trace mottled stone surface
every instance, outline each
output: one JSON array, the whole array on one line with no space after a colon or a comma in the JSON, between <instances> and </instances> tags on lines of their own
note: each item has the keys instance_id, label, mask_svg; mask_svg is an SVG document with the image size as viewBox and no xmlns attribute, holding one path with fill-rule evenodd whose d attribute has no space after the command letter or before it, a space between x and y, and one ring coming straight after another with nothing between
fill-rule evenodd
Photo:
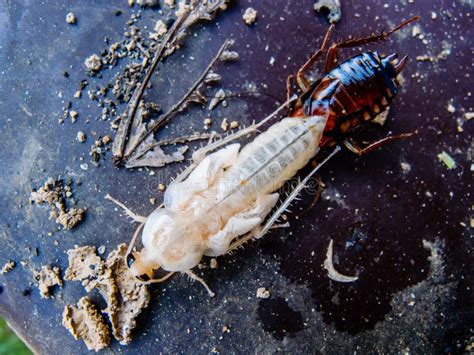
<instances>
[{"instance_id":1,"label":"mottled stone surface","mask_svg":"<svg viewBox=\"0 0 474 355\"><path fill-rule=\"evenodd\" d=\"M472 238L470 241L471 192L472 122L464 122L464 113L473 111L471 54L472 8L468 1L342 1L342 17L335 30L334 39L366 34L388 28L413 15L422 15L417 38L409 27L382 44L369 46L383 53L409 54L411 59L403 75L404 86L392 106L385 126L365 131L358 140L372 141L385 135L419 130L415 138L391 145L360 159L346 152L333 160L321 174L326 187L322 200L307 213L302 213L313 198L306 194L288 217L292 228L273 231L263 239L230 256L218 259L218 268L198 270L218 296L210 299L200 285L178 276L163 284L151 287L151 304L138 319L132 343L124 348L114 341L106 352L209 352L213 349L229 352L273 351L339 353L381 351L388 353L429 353L464 349L472 322ZM108 135L110 123L97 120L102 111L84 95L80 102L72 98L85 76L83 60L105 48L104 35L113 42L122 39L124 27L132 11L125 1L88 0L79 2L23 0L0 2L0 222L2 226L0 265L12 259L19 265L8 274L0 275L0 312L33 349L41 353L69 352L86 353L86 345L75 340L60 323L65 304L74 304L86 293L79 283L67 282L55 294L55 301L43 300L32 286L31 270L52 262L65 270L68 262L66 251L77 245L105 245L109 251L130 238L135 228L103 197L109 192L140 214L149 214L155 207L149 203L150 198L163 199L157 185L168 183L180 167L179 163L156 170L152 177L147 171L116 169L109 158L97 168L80 169L82 156L88 163L93 134ZM260 90L284 99L286 77L297 69L320 44L328 25L325 15L313 12L314 1L241 1L219 16L216 23L197 27L178 54L168 59L146 97L167 106L184 93L227 37L237 39L234 48L241 56L237 63L219 66L223 87L236 93L247 90L252 82ZM45 209L27 204L32 187L38 187L48 176L72 175L76 199L89 210L83 222L71 231L59 231ZM216 131L223 118L245 124L263 117L275 107L274 99L247 97L228 101L229 105L211 113ZM168 137L183 131L201 130L206 113L199 108L192 108L159 134ZM330 238L334 239L335 266L341 273L360 276L356 283L338 284L329 280L322 266ZM62 108L70 99L79 115L76 123L57 124ZM144 9L140 26L147 24L150 32L159 16L156 9ZM249 28L242 20L243 11L250 5L258 11L257 22ZM436 157L445 150L459 166L449 171ZM432 245L439 247L438 273L434 273ZM270 290L270 299L258 299L255 295L260 286ZM77 131L83 131L91 141L87 144L76 142ZM69 26L64 19L68 12L75 13L78 23ZM99 295L90 299L103 310ZM343 51L341 57L351 56L357 49ZM421 60L425 56L437 57L434 61ZM451 102L456 111L446 109ZM113 15L120 8L122 16Z\"/></svg>"}]
</instances>

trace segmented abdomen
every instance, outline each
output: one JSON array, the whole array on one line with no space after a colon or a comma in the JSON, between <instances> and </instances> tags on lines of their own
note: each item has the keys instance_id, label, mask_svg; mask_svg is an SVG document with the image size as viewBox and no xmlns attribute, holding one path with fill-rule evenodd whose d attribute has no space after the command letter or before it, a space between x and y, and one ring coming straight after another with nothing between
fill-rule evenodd
<instances>
[{"instance_id":1,"label":"segmented abdomen","mask_svg":"<svg viewBox=\"0 0 474 355\"><path fill-rule=\"evenodd\" d=\"M320 139L326 123L326 117L314 116L305 119L297 118L286 118L272 126L265 132L259 135L255 140L244 147L240 153L238 160L232 168L233 175L238 177L242 192L249 197L273 192L282 186L284 182L294 176L298 170L305 166L308 162L317 152Z\"/></svg>"}]
</instances>

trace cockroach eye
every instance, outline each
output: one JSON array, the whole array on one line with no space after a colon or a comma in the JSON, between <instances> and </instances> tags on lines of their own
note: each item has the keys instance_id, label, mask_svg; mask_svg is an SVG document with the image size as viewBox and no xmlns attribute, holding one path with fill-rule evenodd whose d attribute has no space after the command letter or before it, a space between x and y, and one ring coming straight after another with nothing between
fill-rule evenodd
<instances>
[{"instance_id":1,"label":"cockroach eye","mask_svg":"<svg viewBox=\"0 0 474 355\"><path fill-rule=\"evenodd\" d=\"M127 256L127 266L130 267L131 267L131 266L135 261L136 260L132 253L129 253Z\"/></svg>"}]
</instances>

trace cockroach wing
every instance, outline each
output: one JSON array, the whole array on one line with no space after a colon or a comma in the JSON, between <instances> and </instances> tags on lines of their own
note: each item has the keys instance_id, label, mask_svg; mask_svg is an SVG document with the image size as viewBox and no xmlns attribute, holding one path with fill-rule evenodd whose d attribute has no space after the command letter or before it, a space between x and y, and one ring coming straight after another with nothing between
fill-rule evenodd
<instances>
[{"instance_id":1,"label":"cockroach wing","mask_svg":"<svg viewBox=\"0 0 474 355\"><path fill-rule=\"evenodd\" d=\"M227 146L206 157L192 172L184 181L170 184L165 193L164 200L165 207L171 209L182 208L189 199L195 194L207 190L215 181L218 176L223 173L225 168L230 167L237 159L238 153L239 155L240 144L236 143Z\"/></svg>"}]
</instances>

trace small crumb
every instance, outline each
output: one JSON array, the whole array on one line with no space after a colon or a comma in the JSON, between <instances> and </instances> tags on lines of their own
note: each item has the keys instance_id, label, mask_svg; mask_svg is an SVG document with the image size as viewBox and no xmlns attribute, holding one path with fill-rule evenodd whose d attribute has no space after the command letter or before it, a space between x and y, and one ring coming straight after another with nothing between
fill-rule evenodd
<instances>
[{"instance_id":1,"label":"small crumb","mask_svg":"<svg viewBox=\"0 0 474 355\"><path fill-rule=\"evenodd\" d=\"M341 8L340 1L338 0L318 0L314 5L314 10L318 12L323 11L327 11L328 13L327 17L330 23L337 23L341 18L342 13L341 12Z\"/></svg>"},{"instance_id":2,"label":"small crumb","mask_svg":"<svg viewBox=\"0 0 474 355\"><path fill-rule=\"evenodd\" d=\"M408 173L411 171L411 165L405 162L401 162L401 166L403 173L407 174Z\"/></svg>"},{"instance_id":3,"label":"small crumb","mask_svg":"<svg viewBox=\"0 0 474 355\"><path fill-rule=\"evenodd\" d=\"M98 254L101 255L105 253L106 249L107 248L103 245L101 246L97 249Z\"/></svg>"},{"instance_id":4,"label":"small crumb","mask_svg":"<svg viewBox=\"0 0 474 355\"><path fill-rule=\"evenodd\" d=\"M85 134L83 133L85 132L79 131L77 133L77 138L78 142L85 142L86 138Z\"/></svg>"},{"instance_id":5,"label":"small crumb","mask_svg":"<svg viewBox=\"0 0 474 355\"><path fill-rule=\"evenodd\" d=\"M167 31L168 30L166 25L162 20L158 20L155 24L154 28L155 34L156 32L157 37L160 37L164 35Z\"/></svg>"},{"instance_id":6,"label":"small crumb","mask_svg":"<svg viewBox=\"0 0 474 355\"><path fill-rule=\"evenodd\" d=\"M135 1L133 0L128 0L128 6L132 7L135 3Z\"/></svg>"},{"instance_id":7,"label":"small crumb","mask_svg":"<svg viewBox=\"0 0 474 355\"><path fill-rule=\"evenodd\" d=\"M100 57L96 54L94 54L90 56L85 60L84 64L87 70L91 72L96 72L100 70L102 66L102 62Z\"/></svg>"},{"instance_id":8,"label":"small crumb","mask_svg":"<svg viewBox=\"0 0 474 355\"><path fill-rule=\"evenodd\" d=\"M66 22L69 24L75 24L77 21L77 19L74 13L70 12L66 15Z\"/></svg>"},{"instance_id":9,"label":"small crumb","mask_svg":"<svg viewBox=\"0 0 474 355\"><path fill-rule=\"evenodd\" d=\"M229 127L229 122L228 124L227 118L224 118L222 122L220 127L221 127L222 130L227 131Z\"/></svg>"},{"instance_id":10,"label":"small crumb","mask_svg":"<svg viewBox=\"0 0 474 355\"><path fill-rule=\"evenodd\" d=\"M412 29L412 37L417 37L421 34L421 30L420 27L415 25Z\"/></svg>"},{"instance_id":11,"label":"small crumb","mask_svg":"<svg viewBox=\"0 0 474 355\"><path fill-rule=\"evenodd\" d=\"M165 191L166 189L166 188L165 184L161 183L160 183L158 187L160 191Z\"/></svg>"},{"instance_id":12,"label":"small crumb","mask_svg":"<svg viewBox=\"0 0 474 355\"><path fill-rule=\"evenodd\" d=\"M246 9L242 17L245 23L246 24L250 26L251 25L255 23L257 18L257 11L254 9L250 7Z\"/></svg>"},{"instance_id":13,"label":"small crumb","mask_svg":"<svg viewBox=\"0 0 474 355\"><path fill-rule=\"evenodd\" d=\"M227 50L223 52L220 57L220 60L225 61L235 61L239 59L239 55L238 52L234 51L227 51Z\"/></svg>"},{"instance_id":14,"label":"small crumb","mask_svg":"<svg viewBox=\"0 0 474 355\"><path fill-rule=\"evenodd\" d=\"M82 93L81 90L77 90L74 95L74 98L78 98L77 99L81 98Z\"/></svg>"},{"instance_id":15,"label":"small crumb","mask_svg":"<svg viewBox=\"0 0 474 355\"><path fill-rule=\"evenodd\" d=\"M456 163L452 157L447 153L444 150L443 152L437 155L438 159L446 165L447 169L449 169L450 170L455 168L456 167Z\"/></svg>"},{"instance_id":16,"label":"small crumb","mask_svg":"<svg viewBox=\"0 0 474 355\"><path fill-rule=\"evenodd\" d=\"M432 20L436 20L437 19L437 15L435 11L434 13L432 10L431 14L431 18Z\"/></svg>"},{"instance_id":17,"label":"small crumb","mask_svg":"<svg viewBox=\"0 0 474 355\"><path fill-rule=\"evenodd\" d=\"M230 326L224 325L222 328L222 332L225 333L230 333L231 329L230 330Z\"/></svg>"},{"instance_id":18,"label":"small crumb","mask_svg":"<svg viewBox=\"0 0 474 355\"><path fill-rule=\"evenodd\" d=\"M5 274L9 272L15 268L16 264L14 261L10 260L6 263L5 263L0 272L1 274Z\"/></svg>"},{"instance_id":19,"label":"small crumb","mask_svg":"<svg viewBox=\"0 0 474 355\"><path fill-rule=\"evenodd\" d=\"M61 286L62 288L63 284L60 273L60 268L56 267L51 268L51 266L47 265L42 267L40 272L34 271L34 278L37 283L40 293L41 297L47 299L51 297L50 288L56 285Z\"/></svg>"},{"instance_id":20,"label":"small crumb","mask_svg":"<svg viewBox=\"0 0 474 355\"><path fill-rule=\"evenodd\" d=\"M69 113L71 118L71 120L74 124L76 121L78 116L78 112L73 110L72 109Z\"/></svg>"},{"instance_id":21,"label":"small crumb","mask_svg":"<svg viewBox=\"0 0 474 355\"><path fill-rule=\"evenodd\" d=\"M212 123L212 119L208 117L209 118L205 118L203 123L204 123L205 126L210 126Z\"/></svg>"},{"instance_id":22,"label":"small crumb","mask_svg":"<svg viewBox=\"0 0 474 355\"><path fill-rule=\"evenodd\" d=\"M269 64L273 66L275 64L276 60L273 56L272 56L269 61Z\"/></svg>"},{"instance_id":23,"label":"small crumb","mask_svg":"<svg viewBox=\"0 0 474 355\"><path fill-rule=\"evenodd\" d=\"M150 198L149 201L151 205L155 205L156 203L156 198L152 197L154 198Z\"/></svg>"},{"instance_id":24,"label":"small crumb","mask_svg":"<svg viewBox=\"0 0 474 355\"><path fill-rule=\"evenodd\" d=\"M467 112L463 114L465 115L464 116L465 120L470 120L474 118L474 112Z\"/></svg>"},{"instance_id":25,"label":"small crumb","mask_svg":"<svg viewBox=\"0 0 474 355\"><path fill-rule=\"evenodd\" d=\"M211 100L209 106L209 110L213 110L219 103L225 99L226 95L224 90L223 89L219 89Z\"/></svg>"},{"instance_id":26,"label":"small crumb","mask_svg":"<svg viewBox=\"0 0 474 355\"><path fill-rule=\"evenodd\" d=\"M456 110L456 109L452 103L448 103L447 107L447 111L450 113L454 113Z\"/></svg>"},{"instance_id":27,"label":"small crumb","mask_svg":"<svg viewBox=\"0 0 474 355\"><path fill-rule=\"evenodd\" d=\"M107 135L102 138L102 142L103 144L107 144L111 142L111 138L110 135Z\"/></svg>"},{"instance_id":28,"label":"small crumb","mask_svg":"<svg viewBox=\"0 0 474 355\"><path fill-rule=\"evenodd\" d=\"M268 299L270 296L270 291L264 287L259 287L261 288L258 288L256 293L256 297L262 299Z\"/></svg>"},{"instance_id":29,"label":"small crumb","mask_svg":"<svg viewBox=\"0 0 474 355\"><path fill-rule=\"evenodd\" d=\"M84 164L80 164L80 168L85 171L89 170L88 169L88 164L86 163L82 163Z\"/></svg>"},{"instance_id":30,"label":"small crumb","mask_svg":"<svg viewBox=\"0 0 474 355\"><path fill-rule=\"evenodd\" d=\"M164 0L164 4L169 7L171 8L172 7L175 5L175 0Z\"/></svg>"},{"instance_id":31,"label":"small crumb","mask_svg":"<svg viewBox=\"0 0 474 355\"><path fill-rule=\"evenodd\" d=\"M230 128L233 129L234 129L239 127L239 123L236 121L232 121L230 124Z\"/></svg>"},{"instance_id":32,"label":"small crumb","mask_svg":"<svg viewBox=\"0 0 474 355\"><path fill-rule=\"evenodd\" d=\"M210 268L212 269L216 269L218 266L217 260L214 258L213 257L210 261Z\"/></svg>"}]
</instances>

